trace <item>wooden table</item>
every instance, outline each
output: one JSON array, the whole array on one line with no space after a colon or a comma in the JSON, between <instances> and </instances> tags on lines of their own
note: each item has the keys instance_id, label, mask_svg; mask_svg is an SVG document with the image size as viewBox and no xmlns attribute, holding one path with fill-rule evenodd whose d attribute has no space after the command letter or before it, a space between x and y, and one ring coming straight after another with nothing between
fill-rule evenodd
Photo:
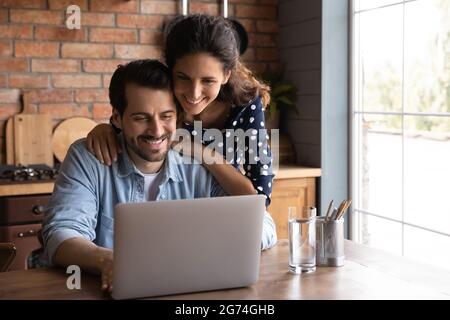
<instances>
[{"instance_id":1,"label":"wooden table","mask_svg":"<svg viewBox=\"0 0 450 320\"><path fill-rule=\"evenodd\" d=\"M259 282L251 287L162 297L159 299L283 299L450 299L450 271L418 263L411 260L360 245L346 240L345 249L347 258L343 267L333 268L319 267L315 273L300 275L292 275L287 272L288 252L288 245L286 241L280 241L277 246L262 253L260 275ZM32 270L0 273L0 299L104 299L109 298L100 292L100 283L98 277L82 273L80 290L68 290L66 286L67 275L63 269L36 269Z\"/></svg>"}]
</instances>

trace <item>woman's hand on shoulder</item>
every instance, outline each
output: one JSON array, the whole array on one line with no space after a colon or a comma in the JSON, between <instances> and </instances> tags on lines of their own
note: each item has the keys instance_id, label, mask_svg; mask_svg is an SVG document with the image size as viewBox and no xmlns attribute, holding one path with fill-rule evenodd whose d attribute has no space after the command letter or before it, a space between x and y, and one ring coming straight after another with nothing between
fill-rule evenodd
<instances>
[{"instance_id":1,"label":"woman's hand on shoulder","mask_svg":"<svg viewBox=\"0 0 450 320\"><path fill-rule=\"evenodd\" d=\"M117 136L112 126L108 124L99 124L92 130L91 130L87 136L86 144L88 149L102 164L111 165L112 161L116 161L118 153L122 152Z\"/></svg>"}]
</instances>

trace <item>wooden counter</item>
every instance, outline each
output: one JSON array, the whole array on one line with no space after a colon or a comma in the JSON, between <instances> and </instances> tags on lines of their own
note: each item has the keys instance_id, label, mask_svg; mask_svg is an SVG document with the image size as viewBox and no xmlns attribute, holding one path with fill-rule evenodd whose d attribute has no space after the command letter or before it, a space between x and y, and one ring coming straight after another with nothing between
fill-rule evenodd
<instances>
[{"instance_id":1,"label":"wooden counter","mask_svg":"<svg viewBox=\"0 0 450 320\"><path fill-rule=\"evenodd\" d=\"M280 166L279 170L275 173L275 177L272 188L271 205L267 208L275 222L277 229L277 235L279 239L287 239L288 235L288 221L287 217L288 213L288 208L292 206L299 208L304 207L316 206L316 178L321 176L321 168L316 168L293 166Z\"/></svg>"},{"instance_id":2,"label":"wooden counter","mask_svg":"<svg viewBox=\"0 0 450 320\"><path fill-rule=\"evenodd\" d=\"M53 193L54 181L37 181L35 182L10 182L4 183L4 182L0 184L0 196L8 196L25 195L44 194Z\"/></svg>"},{"instance_id":3,"label":"wooden counter","mask_svg":"<svg viewBox=\"0 0 450 320\"><path fill-rule=\"evenodd\" d=\"M450 299L450 271L419 263L415 261L368 247L346 240L345 245L346 259L343 267L318 267L316 271L308 274L296 275L288 273L288 245L287 241L281 241L272 249L262 252L260 267L260 274L258 282L250 287L161 297L159 299L234 299L238 300L245 299L396 299ZM81 290L68 290L66 286L68 274L62 269L34 269L30 270L0 273L0 299L107 299L108 297L100 291L100 277L81 272Z\"/></svg>"},{"instance_id":4,"label":"wooden counter","mask_svg":"<svg viewBox=\"0 0 450 320\"><path fill-rule=\"evenodd\" d=\"M275 176L274 178L275 180L280 179L285 179L306 178L311 178L320 177L321 175L321 169L319 168L307 167L291 165L280 165L279 170L275 172Z\"/></svg>"}]
</instances>

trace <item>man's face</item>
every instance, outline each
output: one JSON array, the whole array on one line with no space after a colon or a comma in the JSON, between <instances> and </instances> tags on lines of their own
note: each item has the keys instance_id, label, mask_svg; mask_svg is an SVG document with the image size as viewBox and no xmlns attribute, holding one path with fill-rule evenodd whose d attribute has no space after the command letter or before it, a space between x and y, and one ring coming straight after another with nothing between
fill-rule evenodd
<instances>
[{"instance_id":1,"label":"man's face","mask_svg":"<svg viewBox=\"0 0 450 320\"><path fill-rule=\"evenodd\" d=\"M143 160L150 162L158 162L164 160L169 149L172 135L176 129L176 108L172 93L167 90L162 90L152 89L133 84L127 84L126 89L126 93L127 105L122 118L115 109L113 116L115 121L122 130L129 152L133 153ZM136 157L131 154L132 159Z\"/></svg>"}]
</instances>

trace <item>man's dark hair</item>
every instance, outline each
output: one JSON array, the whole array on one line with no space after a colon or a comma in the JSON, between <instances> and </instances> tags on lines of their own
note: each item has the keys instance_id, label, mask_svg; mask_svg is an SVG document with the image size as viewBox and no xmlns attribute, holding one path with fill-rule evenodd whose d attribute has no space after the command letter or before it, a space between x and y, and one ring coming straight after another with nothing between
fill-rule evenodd
<instances>
[{"instance_id":1,"label":"man's dark hair","mask_svg":"<svg viewBox=\"0 0 450 320\"><path fill-rule=\"evenodd\" d=\"M153 89L172 91L169 69L164 64L159 61L151 59L146 59L144 60L136 60L124 65L119 65L112 77L110 82L109 91L110 104L118 111L122 117L127 105L125 90L127 84L133 83L145 87Z\"/></svg>"}]
</instances>

